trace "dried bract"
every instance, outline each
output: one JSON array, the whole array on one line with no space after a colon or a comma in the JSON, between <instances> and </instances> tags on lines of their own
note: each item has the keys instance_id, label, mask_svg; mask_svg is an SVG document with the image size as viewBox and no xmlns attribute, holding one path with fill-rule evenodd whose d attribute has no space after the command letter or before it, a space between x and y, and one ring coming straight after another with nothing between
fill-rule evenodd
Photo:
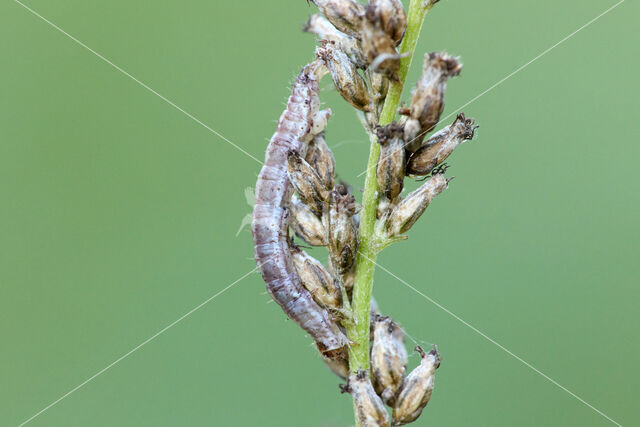
<instances>
[{"instance_id":1,"label":"dried bract","mask_svg":"<svg viewBox=\"0 0 640 427\"><path fill-rule=\"evenodd\" d=\"M392 211L387 223L388 227L388 233L390 237L397 236L408 231L423 213L434 198L447 188L448 181L443 174L434 174L431 178L401 201Z\"/></svg>"},{"instance_id":2,"label":"dried bract","mask_svg":"<svg viewBox=\"0 0 640 427\"><path fill-rule=\"evenodd\" d=\"M295 195L292 199L289 207L292 217L290 224L296 235L306 242L308 244L314 246L326 246L326 231L322 222L314 212L305 204L301 202Z\"/></svg>"},{"instance_id":3,"label":"dried bract","mask_svg":"<svg viewBox=\"0 0 640 427\"><path fill-rule=\"evenodd\" d=\"M417 345L416 349L420 354L422 359L420 365L413 370L404 380L401 391L393 408L393 425L403 425L415 421L420 415L423 409L429 401L433 391L435 370L440 366L440 356L435 345L432 350L426 353Z\"/></svg>"},{"instance_id":4,"label":"dried bract","mask_svg":"<svg viewBox=\"0 0 640 427\"><path fill-rule=\"evenodd\" d=\"M373 343L371 351L371 371L376 392L380 395L385 403L392 405L399 390L402 384L406 368L408 357L404 344L404 332L391 318L387 317L376 316L373 324L374 330L374 334Z\"/></svg>"},{"instance_id":5,"label":"dried bract","mask_svg":"<svg viewBox=\"0 0 640 427\"><path fill-rule=\"evenodd\" d=\"M362 427L383 427L390 426L389 415L381 399L376 393L365 371L360 370L357 374L351 374L349 377L347 387L342 390L347 391L352 395L359 424Z\"/></svg>"},{"instance_id":6,"label":"dried bract","mask_svg":"<svg viewBox=\"0 0 640 427\"><path fill-rule=\"evenodd\" d=\"M336 46L346 54L351 62L361 69L366 68L366 60L360 44L359 40L341 32L332 25L326 18L319 14L313 14L303 27L303 31L315 34L322 40L333 42Z\"/></svg>"},{"instance_id":7,"label":"dried bract","mask_svg":"<svg viewBox=\"0 0 640 427\"><path fill-rule=\"evenodd\" d=\"M340 288L322 264L317 260L298 248L292 248L292 259L297 272L303 285L311 294L316 302L325 308L336 310L340 309L342 302L342 293Z\"/></svg>"},{"instance_id":8,"label":"dried bract","mask_svg":"<svg viewBox=\"0 0 640 427\"><path fill-rule=\"evenodd\" d=\"M317 55L325 62L333 80L335 87L342 97L354 107L365 112L371 111L371 100L367 86L356 66L341 49L337 48L332 42L326 42L323 48L318 49Z\"/></svg>"},{"instance_id":9,"label":"dried bract","mask_svg":"<svg viewBox=\"0 0 640 427\"><path fill-rule=\"evenodd\" d=\"M406 160L403 136L403 128L396 123L392 123L388 125L377 129L378 142L381 146L381 152L378 160L376 173L380 193L388 199L393 204L402 192L404 181Z\"/></svg>"},{"instance_id":10,"label":"dried bract","mask_svg":"<svg viewBox=\"0 0 640 427\"><path fill-rule=\"evenodd\" d=\"M428 175L435 167L443 162L462 141L473 139L475 128L473 119L467 119L463 113L458 115L453 123L430 137L422 147L412 154L408 162L406 170L407 175L420 176Z\"/></svg>"},{"instance_id":11,"label":"dried bract","mask_svg":"<svg viewBox=\"0 0 640 427\"><path fill-rule=\"evenodd\" d=\"M296 152L289 152L288 155L287 169L290 181L296 190L301 201L311 208L312 211L318 216L322 215L324 204L328 199L329 193L324 187L320 178L314 169Z\"/></svg>"},{"instance_id":12,"label":"dried bract","mask_svg":"<svg viewBox=\"0 0 640 427\"><path fill-rule=\"evenodd\" d=\"M335 160L333 154L327 145L324 138L323 134L318 134L313 140L307 149L306 160L314 169L318 175L322 183L327 190L331 190L334 186Z\"/></svg>"},{"instance_id":13,"label":"dried bract","mask_svg":"<svg viewBox=\"0 0 640 427\"><path fill-rule=\"evenodd\" d=\"M350 270L354 262L357 249L357 229L355 225L353 217L356 211L355 198L350 194L341 194L339 191L335 190L331 192L329 216L329 248L331 261L333 266L338 273L343 274Z\"/></svg>"},{"instance_id":14,"label":"dried bract","mask_svg":"<svg viewBox=\"0 0 640 427\"><path fill-rule=\"evenodd\" d=\"M384 74L389 78L395 81L398 81L397 72L400 66L400 62L401 56L397 53L394 40L385 32L379 18L376 14L375 9L369 5L366 10L365 19L362 20L362 47L366 58L372 71Z\"/></svg>"},{"instance_id":15,"label":"dried bract","mask_svg":"<svg viewBox=\"0 0 640 427\"><path fill-rule=\"evenodd\" d=\"M389 35L396 45L399 45L404 35L407 24L407 18L402 3L398 0L370 0L369 3L373 9L377 19L380 23L383 30Z\"/></svg>"},{"instance_id":16,"label":"dried bract","mask_svg":"<svg viewBox=\"0 0 640 427\"><path fill-rule=\"evenodd\" d=\"M458 59L445 53L436 52L425 55L422 74L412 95L409 115L411 119L407 122L405 138L409 143L434 129L444 108L444 98L447 80L451 77L459 74L462 66ZM420 145L419 140L416 145Z\"/></svg>"},{"instance_id":17,"label":"dried bract","mask_svg":"<svg viewBox=\"0 0 640 427\"><path fill-rule=\"evenodd\" d=\"M359 34L361 26L361 18L364 13L364 6L354 0L311 0L321 11L328 20L340 31L353 37L359 38Z\"/></svg>"}]
</instances>

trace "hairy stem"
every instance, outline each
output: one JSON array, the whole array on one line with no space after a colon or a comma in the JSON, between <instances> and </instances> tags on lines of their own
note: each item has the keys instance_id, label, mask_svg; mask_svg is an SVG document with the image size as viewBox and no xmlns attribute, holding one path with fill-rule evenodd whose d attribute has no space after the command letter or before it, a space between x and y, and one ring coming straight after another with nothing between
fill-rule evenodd
<instances>
[{"instance_id":1,"label":"hairy stem","mask_svg":"<svg viewBox=\"0 0 640 427\"><path fill-rule=\"evenodd\" d=\"M355 373L360 369L368 371L369 361L370 308L376 257L380 249L375 231L375 226L378 197L378 189L376 175L376 166L380 152L380 147L373 135L371 136L370 151L366 173L359 232L359 246L356 262L355 277L352 300L353 321L345 325L348 338L352 341L349 351L349 364L351 372ZM385 125L390 123L394 120L399 104L404 84L425 15L435 2L425 2L425 0L411 0L407 16L407 30L398 52L406 55L402 60L398 74L399 80L391 83L380 117L379 125Z\"/></svg>"}]
</instances>

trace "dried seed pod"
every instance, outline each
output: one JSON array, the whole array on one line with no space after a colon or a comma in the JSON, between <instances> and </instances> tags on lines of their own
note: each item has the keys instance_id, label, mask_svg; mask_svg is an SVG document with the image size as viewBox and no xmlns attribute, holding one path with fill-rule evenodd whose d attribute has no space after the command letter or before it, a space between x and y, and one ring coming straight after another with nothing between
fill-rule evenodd
<instances>
[{"instance_id":1,"label":"dried seed pod","mask_svg":"<svg viewBox=\"0 0 640 427\"><path fill-rule=\"evenodd\" d=\"M310 245L315 246L326 246L326 231L322 222L313 212L308 206L301 202L295 195L291 200L289 208L292 216L292 220L290 224L296 235Z\"/></svg>"},{"instance_id":2,"label":"dried seed pod","mask_svg":"<svg viewBox=\"0 0 640 427\"><path fill-rule=\"evenodd\" d=\"M407 24L407 18L402 3L398 0L370 0L369 4L373 7L377 20L381 23L381 27L391 38L395 42L396 46L400 44L405 32Z\"/></svg>"},{"instance_id":3,"label":"dried seed pod","mask_svg":"<svg viewBox=\"0 0 640 427\"><path fill-rule=\"evenodd\" d=\"M473 119L467 119L462 112L456 118L453 123L430 137L423 146L413 153L409 159L406 170L407 175L420 176L424 176L430 173L435 167L443 162L462 141L473 139L475 128Z\"/></svg>"},{"instance_id":4,"label":"dried seed pod","mask_svg":"<svg viewBox=\"0 0 640 427\"><path fill-rule=\"evenodd\" d=\"M377 103L381 103L386 97L388 92L389 86L389 80L384 74L372 72L370 75L371 90Z\"/></svg>"},{"instance_id":5,"label":"dried seed pod","mask_svg":"<svg viewBox=\"0 0 640 427\"><path fill-rule=\"evenodd\" d=\"M447 188L448 181L441 172L434 175L417 189L408 195L394 208L389 217L387 224L389 237L397 236L409 230L426 209L434 197L435 197Z\"/></svg>"},{"instance_id":6,"label":"dried seed pod","mask_svg":"<svg viewBox=\"0 0 640 427\"><path fill-rule=\"evenodd\" d=\"M404 344L404 331L389 317L376 316L374 323L374 337L371 352L371 371L376 392L380 395L385 403L392 405L402 384L405 373L408 356Z\"/></svg>"},{"instance_id":7,"label":"dried seed pod","mask_svg":"<svg viewBox=\"0 0 640 427\"><path fill-rule=\"evenodd\" d=\"M355 38L341 32L332 25L326 18L319 14L310 15L308 22L303 27L303 31L315 34L322 40L331 41L348 56L349 60L358 67L363 69L366 68L366 60L359 41Z\"/></svg>"},{"instance_id":8,"label":"dried seed pod","mask_svg":"<svg viewBox=\"0 0 640 427\"><path fill-rule=\"evenodd\" d=\"M434 375L435 371L440 365L441 360L436 346L426 354L421 347L417 346L416 349L420 354L422 358L420 365L413 370L404 380L400 393L393 408L393 425L403 425L415 421L420 415L423 409L429 401L434 387Z\"/></svg>"},{"instance_id":9,"label":"dried seed pod","mask_svg":"<svg viewBox=\"0 0 640 427\"><path fill-rule=\"evenodd\" d=\"M377 180L380 193L386 197L393 204L402 192L404 182L406 159L403 137L403 128L394 122L386 126L377 128L378 141L381 146L381 151L377 165Z\"/></svg>"},{"instance_id":10,"label":"dried seed pod","mask_svg":"<svg viewBox=\"0 0 640 427\"><path fill-rule=\"evenodd\" d=\"M361 26L361 18L364 13L364 6L354 0L311 0L321 11L324 15L337 29L346 34L353 37L359 38L359 34Z\"/></svg>"},{"instance_id":11,"label":"dried seed pod","mask_svg":"<svg viewBox=\"0 0 640 427\"><path fill-rule=\"evenodd\" d=\"M289 178L301 201L311 208L311 209L319 218L322 214L324 206L329 196L329 191L326 190L320 178L311 165L310 165L296 152L290 151L288 155L287 169Z\"/></svg>"},{"instance_id":12,"label":"dried seed pod","mask_svg":"<svg viewBox=\"0 0 640 427\"><path fill-rule=\"evenodd\" d=\"M371 100L368 89L364 80L358 71L356 66L343 51L330 42L326 42L323 48L318 49L317 55L325 62L334 82L335 87L342 97L353 106L358 109L366 112L371 111Z\"/></svg>"},{"instance_id":13,"label":"dried seed pod","mask_svg":"<svg viewBox=\"0 0 640 427\"><path fill-rule=\"evenodd\" d=\"M314 139L307 149L306 160L314 169L317 173L322 183L327 190L331 190L334 186L335 160L333 154L325 142L323 134L319 134Z\"/></svg>"},{"instance_id":14,"label":"dried seed pod","mask_svg":"<svg viewBox=\"0 0 640 427\"><path fill-rule=\"evenodd\" d=\"M394 40L385 32L378 16L376 16L375 8L370 5L366 9L365 19L362 20L362 47L366 58L372 71L384 74L391 80L398 81L397 72L400 66L400 62L401 56L397 53Z\"/></svg>"},{"instance_id":15,"label":"dried seed pod","mask_svg":"<svg viewBox=\"0 0 640 427\"><path fill-rule=\"evenodd\" d=\"M415 138L419 138L432 130L436 125L444 108L444 98L447 80L451 77L459 74L462 66L457 58L441 52L433 52L425 55L422 74L412 94L409 116L411 120L419 122L419 132L415 122L407 123L405 135L405 140L413 143ZM417 145L421 145L418 140Z\"/></svg>"},{"instance_id":16,"label":"dried seed pod","mask_svg":"<svg viewBox=\"0 0 640 427\"><path fill-rule=\"evenodd\" d=\"M344 353L339 356L332 359L323 355L322 354L322 358L325 363L334 374L341 378L345 380L349 377L348 354Z\"/></svg>"},{"instance_id":17,"label":"dried seed pod","mask_svg":"<svg viewBox=\"0 0 640 427\"><path fill-rule=\"evenodd\" d=\"M349 375L348 383L346 387L342 387L342 392L349 392L353 398L359 425L362 427L386 427L390 426L389 415L381 399L375 392L370 380L367 376L365 371L361 370L356 374Z\"/></svg>"},{"instance_id":18,"label":"dried seed pod","mask_svg":"<svg viewBox=\"0 0 640 427\"><path fill-rule=\"evenodd\" d=\"M329 233L329 249L332 265L339 274L343 274L350 270L354 262L357 249L357 230L353 218L356 210L355 199L352 194L341 194L338 190L333 190L330 196L329 223L328 229Z\"/></svg>"},{"instance_id":19,"label":"dried seed pod","mask_svg":"<svg viewBox=\"0 0 640 427\"><path fill-rule=\"evenodd\" d=\"M342 293L340 287L333 279L329 273L321 263L299 248L293 247L291 251L294 266L303 285L311 294L316 302L324 308L337 310L341 308L342 302Z\"/></svg>"}]
</instances>

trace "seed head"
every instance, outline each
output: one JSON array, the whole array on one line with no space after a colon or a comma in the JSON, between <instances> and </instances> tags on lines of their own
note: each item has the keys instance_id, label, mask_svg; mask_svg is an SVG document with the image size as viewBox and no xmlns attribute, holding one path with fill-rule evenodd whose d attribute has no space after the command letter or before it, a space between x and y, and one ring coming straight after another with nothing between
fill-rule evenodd
<instances>
[{"instance_id":1,"label":"seed head","mask_svg":"<svg viewBox=\"0 0 640 427\"><path fill-rule=\"evenodd\" d=\"M344 99L357 109L367 112L372 110L371 101L368 89L364 80L358 72L356 65L351 61L345 52L338 48L331 42L325 42L323 48L318 49L317 54L326 64L337 90Z\"/></svg>"},{"instance_id":2,"label":"seed head","mask_svg":"<svg viewBox=\"0 0 640 427\"><path fill-rule=\"evenodd\" d=\"M388 35L382 27L382 23L376 13L375 8L370 5L366 9L366 13L362 23L362 47L366 58L372 71L384 74L389 78L395 81L398 81L397 72L400 66L400 62L401 56L397 53L395 41Z\"/></svg>"},{"instance_id":3,"label":"seed head","mask_svg":"<svg viewBox=\"0 0 640 427\"><path fill-rule=\"evenodd\" d=\"M451 77L459 74L462 66L458 59L445 53L436 52L425 55L422 74L412 95L409 115L410 119L407 123L405 137L405 141L411 141L420 135L430 132L436 125L444 108L444 98L447 80ZM416 141L415 145L419 146L420 142Z\"/></svg>"},{"instance_id":4,"label":"seed head","mask_svg":"<svg viewBox=\"0 0 640 427\"><path fill-rule=\"evenodd\" d=\"M370 0L369 4L373 9L377 19L380 23L381 27L391 38L394 41L396 46L400 44L405 32L407 24L407 18L402 3L398 0Z\"/></svg>"},{"instance_id":5,"label":"seed head","mask_svg":"<svg viewBox=\"0 0 640 427\"><path fill-rule=\"evenodd\" d=\"M328 20L335 27L342 32L350 36L358 38L361 26L361 18L364 13L364 6L354 0L311 0L320 10Z\"/></svg>"},{"instance_id":6,"label":"seed head","mask_svg":"<svg viewBox=\"0 0 640 427\"><path fill-rule=\"evenodd\" d=\"M329 224L329 249L333 267L339 274L343 274L350 270L354 262L357 249L357 229L353 217L356 211L355 198L350 194L342 194L337 190L333 190L330 195Z\"/></svg>"},{"instance_id":7,"label":"seed head","mask_svg":"<svg viewBox=\"0 0 640 427\"><path fill-rule=\"evenodd\" d=\"M301 201L311 208L312 211L319 217L321 216L325 205L330 193L325 188L320 178L312 166L307 163L297 152L292 151L288 153L288 160L287 169L290 181L296 190Z\"/></svg>"},{"instance_id":8,"label":"seed head","mask_svg":"<svg viewBox=\"0 0 640 427\"><path fill-rule=\"evenodd\" d=\"M313 168L317 173L325 189L331 190L334 186L335 160L333 154L326 143L323 134L318 134L313 140L307 149L306 160Z\"/></svg>"},{"instance_id":9,"label":"seed head","mask_svg":"<svg viewBox=\"0 0 640 427\"><path fill-rule=\"evenodd\" d=\"M309 19L303 27L303 31L315 34L322 40L331 41L348 56L349 60L359 68L363 69L366 68L366 60L360 44L359 40L341 32L334 27L325 17L320 14L314 14L309 17Z\"/></svg>"},{"instance_id":10,"label":"seed head","mask_svg":"<svg viewBox=\"0 0 640 427\"><path fill-rule=\"evenodd\" d=\"M395 203L403 188L404 181L406 160L403 137L403 128L394 122L377 130L378 141L381 146L381 152L379 157L376 171L379 190L391 203Z\"/></svg>"},{"instance_id":11,"label":"seed head","mask_svg":"<svg viewBox=\"0 0 640 427\"><path fill-rule=\"evenodd\" d=\"M374 427L372 426L386 427L390 426L389 415L381 399L375 392L370 380L367 376L365 371L360 370L357 374L350 374L347 387L343 388L343 391L348 391L353 397L357 417L360 426L365 427Z\"/></svg>"},{"instance_id":12,"label":"seed head","mask_svg":"<svg viewBox=\"0 0 640 427\"><path fill-rule=\"evenodd\" d=\"M316 302L327 309L339 310L342 304L342 293L340 288L323 265L318 261L299 248L292 248L292 258L294 266L303 285L311 294Z\"/></svg>"},{"instance_id":13,"label":"seed head","mask_svg":"<svg viewBox=\"0 0 640 427\"><path fill-rule=\"evenodd\" d=\"M298 237L305 241L308 244L314 246L326 246L326 231L322 222L314 212L305 204L300 201L297 197L293 196L289 207L292 217L291 226Z\"/></svg>"},{"instance_id":14,"label":"seed head","mask_svg":"<svg viewBox=\"0 0 640 427\"><path fill-rule=\"evenodd\" d=\"M453 123L430 137L421 147L410 156L406 170L407 175L420 176L428 175L435 167L443 162L453 151L457 146L466 140L472 139L477 126L474 126L474 120L465 118L464 113L460 113L456 118Z\"/></svg>"},{"instance_id":15,"label":"seed head","mask_svg":"<svg viewBox=\"0 0 640 427\"><path fill-rule=\"evenodd\" d=\"M406 368L408 357L404 344L404 332L391 318L387 317L376 316L374 323L374 334L373 345L371 351L371 372L376 392L380 395L385 403L392 405L399 390L402 384Z\"/></svg>"},{"instance_id":16,"label":"seed head","mask_svg":"<svg viewBox=\"0 0 640 427\"><path fill-rule=\"evenodd\" d=\"M436 346L426 354L421 347L417 346L416 349L420 354L422 359L420 365L410 372L403 382L402 388L393 408L393 425L403 425L415 421L420 415L423 409L429 401L433 391L435 370L440 366L440 357Z\"/></svg>"},{"instance_id":17,"label":"seed head","mask_svg":"<svg viewBox=\"0 0 640 427\"><path fill-rule=\"evenodd\" d=\"M435 197L447 188L448 181L441 172L434 175L427 181L401 201L392 211L387 223L389 237L397 236L404 233L410 229L426 209L433 199Z\"/></svg>"}]
</instances>

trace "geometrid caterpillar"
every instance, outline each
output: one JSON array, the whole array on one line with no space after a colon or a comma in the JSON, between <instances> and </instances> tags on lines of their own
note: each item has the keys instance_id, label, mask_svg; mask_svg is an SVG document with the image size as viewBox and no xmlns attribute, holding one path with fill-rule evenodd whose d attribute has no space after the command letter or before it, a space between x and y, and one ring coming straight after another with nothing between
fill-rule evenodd
<instances>
[{"instance_id":1,"label":"geometrid caterpillar","mask_svg":"<svg viewBox=\"0 0 640 427\"><path fill-rule=\"evenodd\" d=\"M421 358L420 365L407 374L406 367L408 357L404 342L404 331L389 317L378 314L371 300L373 270L370 258L393 242L400 241L436 196L446 189L450 180L443 176L449 166L443 163L457 146L473 138L476 125L462 113L448 126L425 140L425 136L437 126L444 107L444 94L448 79L459 74L462 66L457 58L444 53L425 54L421 77L412 93L409 106L400 108L398 104L408 66L424 15L438 0L411 0L408 17L399 0L370 0L366 6L354 0L312 0L322 13L310 17L303 29L321 38L313 61L304 67L294 82L287 106L267 147L264 165L256 183L256 201L252 218L255 257L268 291L284 312L313 338L322 357L333 372L348 382L340 388L353 396L356 421L360 426L402 425L416 420L432 395L435 370L441 365L437 347L427 352L416 346ZM327 73L331 75L335 88L362 116L364 127L373 142L362 207L358 208L346 185L335 183L335 160L325 142L323 132L331 113L330 109L320 110L319 81ZM328 252L327 268L291 241L293 233L309 245L326 247ZM406 176L426 177L426 181L410 194L402 195Z\"/></svg>"}]
</instances>

